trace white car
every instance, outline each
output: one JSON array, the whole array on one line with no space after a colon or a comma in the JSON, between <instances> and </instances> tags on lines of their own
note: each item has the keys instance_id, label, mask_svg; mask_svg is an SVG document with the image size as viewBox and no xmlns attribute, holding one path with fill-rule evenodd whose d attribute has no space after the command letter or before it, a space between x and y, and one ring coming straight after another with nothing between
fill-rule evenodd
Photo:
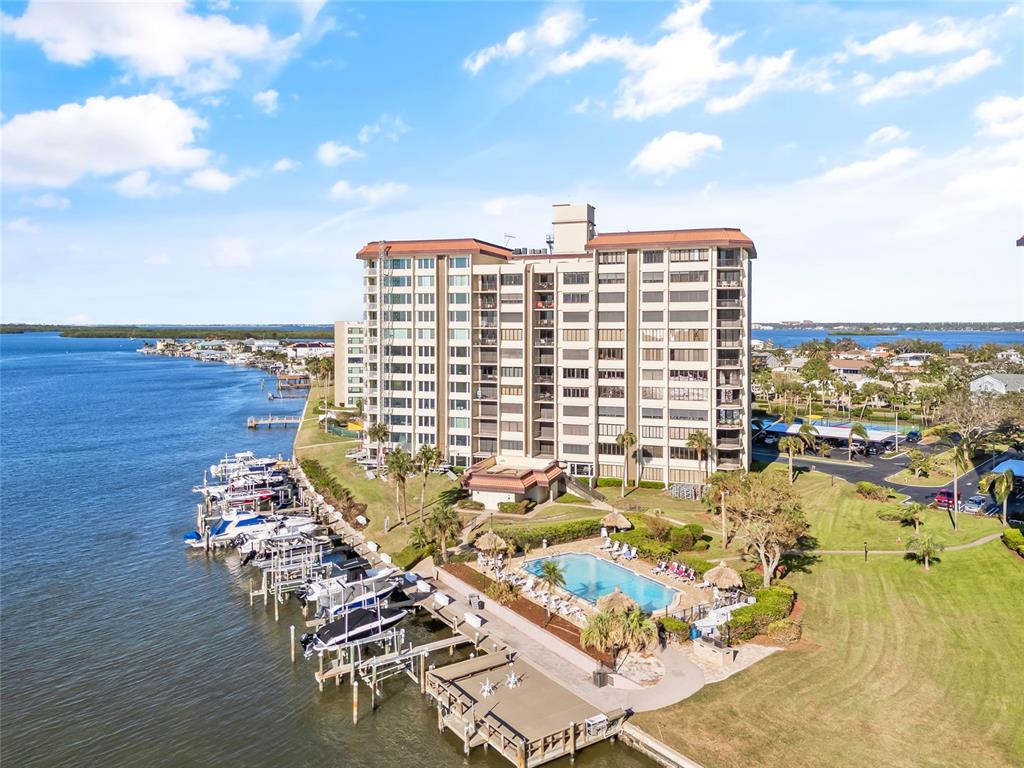
<instances>
[{"instance_id":1,"label":"white car","mask_svg":"<svg viewBox=\"0 0 1024 768\"><path fill-rule=\"evenodd\" d=\"M973 495L964 503L963 510L966 512L974 514L980 513L984 514L987 510L989 506L989 500L986 496L980 495Z\"/></svg>"}]
</instances>

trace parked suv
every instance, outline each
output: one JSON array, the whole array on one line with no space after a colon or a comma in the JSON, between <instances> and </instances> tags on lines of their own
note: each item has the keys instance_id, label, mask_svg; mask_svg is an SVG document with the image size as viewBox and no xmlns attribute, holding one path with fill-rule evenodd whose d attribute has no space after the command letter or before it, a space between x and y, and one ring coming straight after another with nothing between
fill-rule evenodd
<instances>
[{"instance_id":1,"label":"parked suv","mask_svg":"<svg viewBox=\"0 0 1024 768\"><path fill-rule=\"evenodd\" d=\"M965 512L976 514L984 514L989 506L989 499L983 495L973 495L965 503L963 508Z\"/></svg>"},{"instance_id":2,"label":"parked suv","mask_svg":"<svg viewBox=\"0 0 1024 768\"><path fill-rule=\"evenodd\" d=\"M953 504L953 493L951 490L943 489L936 494L933 504L937 509L951 509ZM962 505L962 495L958 491L957 498L958 506Z\"/></svg>"},{"instance_id":3,"label":"parked suv","mask_svg":"<svg viewBox=\"0 0 1024 768\"><path fill-rule=\"evenodd\" d=\"M905 440L910 443L917 443L921 440L922 436L920 430L911 430L905 435Z\"/></svg>"}]
</instances>

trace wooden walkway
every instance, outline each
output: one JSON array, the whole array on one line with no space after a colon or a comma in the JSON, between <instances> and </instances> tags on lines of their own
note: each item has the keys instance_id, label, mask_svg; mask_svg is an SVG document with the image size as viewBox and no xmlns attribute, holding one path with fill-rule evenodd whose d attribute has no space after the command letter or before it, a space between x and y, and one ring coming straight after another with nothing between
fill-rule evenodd
<instances>
[{"instance_id":1,"label":"wooden walkway","mask_svg":"<svg viewBox=\"0 0 1024 768\"><path fill-rule=\"evenodd\" d=\"M247 421L247 428L254 429L264 425L269 428L276 425L283 426L298 426L302 421L301 417L295 416L277 416L269 415L265 417L249 417Z\"/></svg>"}]
</instances>

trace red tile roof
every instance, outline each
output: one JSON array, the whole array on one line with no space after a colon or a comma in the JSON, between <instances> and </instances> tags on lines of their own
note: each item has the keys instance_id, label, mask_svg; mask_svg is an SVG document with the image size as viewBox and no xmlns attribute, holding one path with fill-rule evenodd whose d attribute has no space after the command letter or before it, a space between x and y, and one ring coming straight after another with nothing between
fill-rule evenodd
<instances>
[{"instance_id":1,"label":"red tile roof","mask_svg":"<svg viewBox=\"0 0 1024 768\"><path fill-rule=\"evenodd\" d=\"M426 254L432 255L465 254L480 254L506 258L514 255L510 249L474 238L458 238L450 239L408 240L384 241L388 254L392 256ZM379 253L379 243L373 240L357 252L357 258L363 259L376 258Z\"/></svg>"},{"instance_id":2,"label":"red tile roof","mask_svg":"<svg viewBox=\"0 0 1024 768\"><path fill-rule=\"evenodd\" d=\"M600 233L586 244L587 249L614 248L652 246L709 246L742 247L757 253L752 240L737 228L712 228L706 229L672 230Z\"/></svg>"}]
</instances>

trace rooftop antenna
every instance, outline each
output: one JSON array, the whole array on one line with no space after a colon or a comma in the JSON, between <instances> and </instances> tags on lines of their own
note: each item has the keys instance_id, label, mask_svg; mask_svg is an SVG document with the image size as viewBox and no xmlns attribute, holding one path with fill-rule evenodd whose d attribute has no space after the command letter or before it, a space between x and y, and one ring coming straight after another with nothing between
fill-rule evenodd
<instances>
[{"instance_id":1,"label":"rooftop antenna","mask_svg":"<svg viewBox=\"0 0 1024 768\"><path fill-rule=\"evenodd\" d=\"M554 238L552 234L548 234L545 238L546 245L547 245L549 254L553 253Z\"/></svg>"},{"instance_id":2,"label":"rooftop antenna","mask_svg":"<svg viewBox=\"0 0 1024 768\"><path fill-rule=\"evenodd\" d=\"M516 238L515 234L505 233L504 234L505 241L504 246L507 248L509 245L511 240Z\"/></svg>"}]
</instances>

